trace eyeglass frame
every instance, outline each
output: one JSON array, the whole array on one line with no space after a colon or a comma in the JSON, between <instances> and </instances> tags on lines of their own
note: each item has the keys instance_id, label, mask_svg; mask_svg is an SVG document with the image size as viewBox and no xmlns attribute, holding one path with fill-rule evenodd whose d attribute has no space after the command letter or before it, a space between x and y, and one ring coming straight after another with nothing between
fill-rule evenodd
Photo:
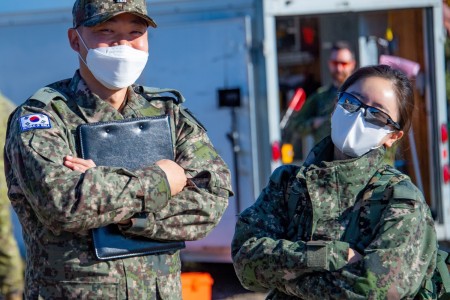
<instances>
[{"instance_id":1,"label":"eyeglass frame","mask_svg":"<svg viewBox=\"0 0 450 300\"><path fill-rule=\"evenodd\" d=\"M364 108L364 117L368 122L378 126L380 126L381 123L385 126L391 126L395 129L399 131L401 130L401 129L400 125L396 122L385 112L375 107L368 105L364 103L356 96L351 93L347 92L343 91L345 92L338 92L337 95L337 104L341 105L342 108L350 112L351 113L359 111L362 108ZM351 111L346 108L342 105L345 100L340 100L343 99L343 94L348 95L347 98L349 98L359 103L357 109L353 111ZM387 116L385 125L380 119L378 119L375 117L372 119L367 118L367 112L368 112L373 116L375 116L372 112L371 110L375 110L376 113ZM378 124L370 121L375 119L381 122ZM357 105L355 104L351 104L355 106Z\"/></svg>"}]
</instances>

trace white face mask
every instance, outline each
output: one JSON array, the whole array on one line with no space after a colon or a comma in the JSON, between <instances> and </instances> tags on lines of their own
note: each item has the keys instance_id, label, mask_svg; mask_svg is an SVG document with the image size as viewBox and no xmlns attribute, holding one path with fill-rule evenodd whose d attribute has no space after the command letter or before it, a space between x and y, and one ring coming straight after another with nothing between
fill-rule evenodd
<instances>
[{"instance_id":1,"label":"white face mask","mask_svg":"<svg viewBox=\"0 0 450 300\"><path fill-rule=\"evenodd\" d=\"M77 30L78 35L84 46L88 51L86 61L79 55L84 64L86 65L96 79L103 85L109 89L113 90L117 90L128 87L138 79L146 65L148 57L148 53L144 51L138 50L126 45L122 45L110 47L102 47L93 49L89 49L84 42Z\"/></svg>"},{"instance_id":2,"label":"white face mask","mask_svg":"<svg viewBox=\"0 0 450 300\"><path fill-rule=\"evenodd\" d=\"M385 127L381 128L378 126L367 122L364 118L364 108L359 109L357 112L351 113L347 111L339 105L337 105L331 119L331 137L334 144L341 152L351 157L358 157L373 149L377 148L381 146L381 142L389 133L394 132Z\"/></svg>"}]
</instances>

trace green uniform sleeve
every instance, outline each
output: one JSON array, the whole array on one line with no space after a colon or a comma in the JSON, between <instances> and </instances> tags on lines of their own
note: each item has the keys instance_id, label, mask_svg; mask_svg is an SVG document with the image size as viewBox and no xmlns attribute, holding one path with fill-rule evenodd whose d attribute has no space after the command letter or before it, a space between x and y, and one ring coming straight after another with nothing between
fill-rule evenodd
<instances>
[{"instance_id":1,"label":"green uniform sleeve","mask_svg":"<svg viewBox=\"0 0 450 300\"><path fill-rule=\"evenodd\" d=\"M72 143L69 139L65 127L58 123L50 112L32 107L22 107L12 119L9 125L9 131L6 142L6 157L11 170L7 171L10 184L9 192L12 199L25 196L40 222L55 233L62 231L69 231L74 232L103 226L130 218L136 213L157 211L166 206L170 196L170 190L164 173L158 166L154 165L133 173L121 168L105 167L99 167L91 168L83 174L63 166L63 158L67 155L76 156L71 147ZM24 131L20 128L20 117L34 112L43 113L49 117L52 127L48 129L35 129Z\"/></svg>"},{"instance_id":2,"label":"green uniform sleeve","mask_svg":"<svg viewBox=\"0 0 450 300\"><path fill-rule=\"evenodd\" d=\"M10 202L7 196L5 177L3 172L0 172L0 298L10 293L17 292L20 294L23 290L23 262L19 252L18 246L13 234L11 221L10 208ZM0 126L2 127L0 130L0 168L2 171L4 167L3 154L3 149L6 132L8 114L13 110L13 106L0 94L0 111L3 113L0 116Z\"/></svg>"},{"instance_id":3,"label":"green uniform sleeve","mask_svg":"<svg viewBox=\"0 0 450 300\"><path fill-rule=\"evenodd\" d=\"M287 181L288 176L293 171L291 166L282 166L272 174L269 184L263 191L254 204L243 212L239 217L232 243L232 249L233 263L238 277L245 288L256 291L265 291L275 288L290 296L295 292L292 288L292 284L300 277L307 274L329 270L336 270L340 268L346 263L348 254L348 244L340 241L316 242L291 241L293 237L289 237L289 213L284 197L286 188L282 183Z\"/></svg>"},{"instance_id":4,"label":"green uniform sleeve","mask_svg":"<svg viewBox=\"0 0 450 300\"><path fill-rule=\"evenodd\" d=\"M19 252L18 247L13 235L10 219L10 213L9 202L6 198L6 194L0 197L0 272L0 297L15 292L21 293L23 290L23 262Z\"/></svg>"},{"instance_id":5,"label":"green uniform sleeve","mask_svg":"<svg viewBox=\"0 0 450 300\"><path fill-rule=\"evenodd\" d=\"M433 221L428 208L419 191L410 184L400 183L394 187L393 196L383 213L376 234L364 251L363 260L357 263L348 265L341 269L333 272L323 272L303 275L294 282L289 283L295 295L311 299L396 299L413 298L419 289L424 279L430 278L435 267L437 241Z\"/></svg>"},{"instance_id":6,"label":"green uniform sleeve","mask_svg":"<svg viewBox=\"0 0 450 300\"><path fill-rule=\"evenodd\" d=\"M314 118L318 117L317 108L317 94L314 94L306 100L301 110L294 114L288 125L288 130L294 133L294 131L303 136L308 134L312 132L313 130L312 126Z\"/></svg>"},{"instance_id":7,"label":"green uniform sleeve","mask_svg":"<svg viewBox=\"0 0 450 300\"><path fill-rule=\"evenodd\" d=\"M150 214L144 222L133 219L133 226L122 230L131 234L146 236L155 239L168 240L195 240L203 237L218 224L228 204L228 198L231 193L231 186L230 171L209 140L204 129L193 120L180 114L178 120L176 138L176 162L185 169L190 178L186 187L179 193L171 198L166 206L160 210Z\"/></svg>"}]
</instances>

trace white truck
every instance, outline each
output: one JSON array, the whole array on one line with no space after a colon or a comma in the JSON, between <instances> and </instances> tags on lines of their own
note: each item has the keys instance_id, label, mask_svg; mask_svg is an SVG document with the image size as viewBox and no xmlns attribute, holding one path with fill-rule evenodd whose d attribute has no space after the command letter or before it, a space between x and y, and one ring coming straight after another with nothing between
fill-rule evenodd
<instances>
[{"instance_id":1,"label":"white truck","mask_svg":"<svg viewBox=\"0 0 450 300\"><path fill-rule=\"evenodd\" d=\"M416 80L416 97L419 108L414 120L413 131L402 148L403 157L397 161L422 190L435 214L439 240L450 240L450 185L447 124L447 103L445 91L444 45L445 33L443 26L441 0L323 0L319 1L299 0L148 0L149 14L158 22L158 28L149 30L150 52L149 63L138 82L146 86L168 87L180 90L187 100L185 104L207 128L212 141L232 171L235 195L218 227L202 241L190 242L182 253L183 260L207 262L231 262L230 246L237 214L252 204L265 184L272 170L281 163L279 152L281 139L280 120L288 105L289 97L297 86L307 90L329 80L326 68L326 60L330 43L340 38L349 41L355 48L359 65L377 63L380 55L387 52L418 62L422 68ZM69 47L66 31L71 25L71 8L74 0L28 0L17 2L7 1L0 6L0 91L17 104L21 103L37 89L54 81L72 76L77 67L77 54Z\"/></svg>"}]
</instances>

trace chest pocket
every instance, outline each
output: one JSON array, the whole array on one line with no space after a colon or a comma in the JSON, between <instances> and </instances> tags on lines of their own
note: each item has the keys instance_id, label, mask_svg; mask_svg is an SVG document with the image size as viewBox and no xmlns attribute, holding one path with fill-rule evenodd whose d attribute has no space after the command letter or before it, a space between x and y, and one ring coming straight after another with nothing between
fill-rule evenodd
<instances>
[{"instance_id":1,"label":"chest pocket","mask_svg":"<svg viewBox=\"0 0 450 300\"><path fill-rule=\"evenodd\" d=\"M355 249L359 252L363 253L366 248L375 237L377 231L377 227L380 221L382 213L386 208L390 200L393 196L393 188L389 181L397 174L401 174L397 170L393 170L391 168L386 172L383 170L378 170L369 182L361 195L361 199L358 200L349 216L349 222L342 240L349 243L351 247Z\"/></svg>"},{"instance_id":2,"label":"chest pocket","mask_svg":"<svg viewBox=\"0 0 450 300\"><path fill-rule=\"evenodd\" d=\"M382 214L387 205L387 201L381 198L377 199L372 199L363 201L356 205L349 215L348 220L344 236L342 237L342 241L348 242L350 246L363 254L365 248L369 245L372 240L374 240L378 225Z\"/></svg>"},{"instance_id":3,"label":"chest pocket","mask_svg":"<svg viewBox=\"0 0 450 300\"><path fill-rule=\"evenodd\" d=\"M345 228L341 225L343 221L345 224L345 217L343 218L347 209L345 203L348 203L346 196L341 194L334 172L319 170L307 171L307 183L308 193L313 201L311 202L312 208L312 226L311 231L313 240L340 240Z\"/></svg>"}]
</instances>

